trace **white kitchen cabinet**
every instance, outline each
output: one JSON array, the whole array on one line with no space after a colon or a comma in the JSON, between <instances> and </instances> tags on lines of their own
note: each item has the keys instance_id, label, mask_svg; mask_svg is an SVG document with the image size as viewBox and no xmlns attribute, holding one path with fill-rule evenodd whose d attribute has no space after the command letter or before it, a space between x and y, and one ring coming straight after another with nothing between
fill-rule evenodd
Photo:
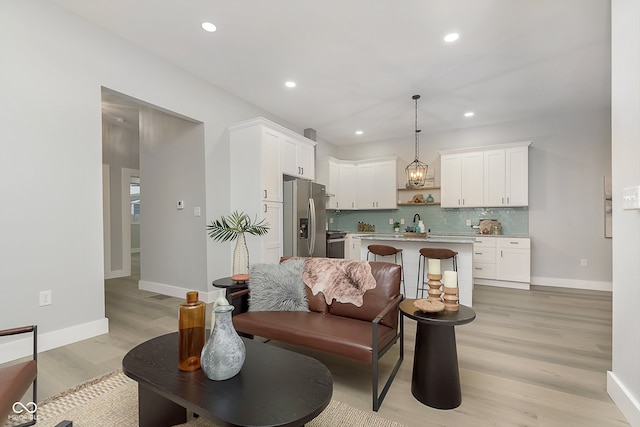
<instances>
[{"instance_id":1,"label":"white kitchen cabinet","mask_svg":"<svg viewBox=\"0 0 640 427\"><path fill-rule=\"evenodd\" d=\"M357 209L395 209L397 206L396 194L397 180L397 160L383 160L385 161L365 162L359 162L357 165Z\"/></svg>"},{"instance_id":2,"label":"white kitchen cabinet","mask_svg":"<svg viewBox=\"0 0 640 427\"><path fill-rule=\"evenodd\" d=\"M261 240L260 244L262 248L262 263L278 264L283 254L283 235L282 231L283 217L283 204L276 202L263 202L263 216L269 225L269 229L266 235L256 237Z\"/></svg>"},{"instance_id":3,"label":"white kitchen cabinet","mask_svg":"<svg viewBox=\"0 0 640 427\"><path fill-rule=\"evenodd\" d=\"M229 126L229 152L230 210L244 212L251 218L266 219L270 227L268 234L264 236L247 236L247 242L251 264L266 262L278 262L282 251L282 173L280 159L280 144L291 131L267 120L259 118ZM229 250L233 250L232 244Z\"/></svg>"},{"instance_id":4,"label":"white kitchen cabinet","mask_svg":"<svg viewBox=\"0 0 640 427\"><path fill-rule=\"evenodd\" d=\"M338 160L330 157L325 159L319 160L316 176L316 182L326 185L326 192L327 196L326 209L338 209L338 203L340 195L339 168L340 165Z\"/></svg>"},{"instance_id":5,"label":"white kitchen cabinet","mask_svg":"<svg viewBox=\"0 0 640 427\"><path fill-rule=\"evenodd\" d=\"M524 146L502 149L488 150L484 152L484 206L528 206L528 146Z\"/></svg>"},{"instance_id":6,"label":"white kitchen cabinet","mask_svg":"<svg viewBox=\"0 0 640 427\"><path fill-rule=\"evenodd\" d=\"M361 239L359 235L347 234L345 242L345 259L361 260Z\"/></svg>"},{"instance_id":7,"label":"white kitchen cabinet","mask_svg":"<svg viewBox=\"0 0 640 427\"><path fill-rule=\"evenodd\" d=\"M357 193L356 176L356 166L354 163L346 162L341 162L339 165L339 185L338 201L336 205L336 209L349 210L357 209L356 197Z\"/></svg>"},{"instance_id":8,"label":"white kitchen cabinet","mask_svg":"<svg viewBox=\"0 0 640 427\"><path fill-rule=\"evenodd\" d=\"M476 237L474 245L473 274L475 283L480 284L523 289L528 289L530 284L530 238L513 238L501 236L482 236Z\"/></svg>"},{"instance_id":9,"label":"white kitchen cabinet","mask_svg":"<svg viewBox=\"0 0 640 427\"><path fill-rule=\"evenodd\" d=\"M267 128L263 128L261 134L260 161L259 170L261 170L261 177L262 187L260 196L262 200L269 201L282 202L282 175L280 165L280 142L283 138L282 134Z\"/></svg>"},{"instance_id":10,"label":"white kitchen cabinet","mask_svg":"<svg viewBox=\"0 0 640 427\"><path fill-rule=\"evenodd\" d=\"M483 205L484 199L483 173L484 165L484 157L482 152L470 152L466 153L441 155L441 206L447 208L478 207Z\"/></svg>"},{"instance_id":11,"label":"white kitchen cabinet","mask_svg":"<svg viewBox=\"0 0 640 427\"><path fill-rule=\"evenodd\" d=\"M315 149L313 144L305 140L302 136L296 137L286 136L281 143L280 153L281 157L282 173L287 175L304 178L310 180L315 180Z\"/></svg>"},{"instance_id":12,"label":"white kitchen cabinet","mask_svg":"<svg viewBox=\"0 0 640 427\"><path fill-rule=\"evenodd\" d=\"M496 279L496 253L497 239L488 237L476 237L473 249L473 260L474 278L489 279Z\"/></svg>"},{"instance_id":13,"label":"white kitchen cabinet","mask_svg":"<svg viewBox=\"0 0 640 427\"><path fill-rule=\"evenodd\" d=\"M496 279L500 280L518 282L530 282L530 239L526 238L498 238L496 261Z\"/></svg>"}]
</instances>

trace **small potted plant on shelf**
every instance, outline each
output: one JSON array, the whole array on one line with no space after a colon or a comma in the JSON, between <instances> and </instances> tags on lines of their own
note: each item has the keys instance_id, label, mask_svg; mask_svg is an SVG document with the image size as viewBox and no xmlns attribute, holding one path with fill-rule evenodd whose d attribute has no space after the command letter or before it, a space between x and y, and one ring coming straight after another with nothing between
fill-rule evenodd
<instances>
[{"instance_id":1,"label":"small potted plant on shelf","mask_svg":"<svg viewBox=\"0 0 640 427\"><path fill-rule=\"evenodd\" d=\"M400 223L397 221L396 220L393 224L394 231L397 232L399 231Z\"/></svg>"},{"instance_id":2,"label":"small potted plant on shelf","mask_svg":"<svg viewBox=\"0 0 640 427\"><path fill-rule=\"evenodd\" d=\"M209 237L217 241L223 242L236 240L236 245L233 256L232 280L239 281L246 281L248 278L249 266L249 256L245 238L245 233L257 236L261 236L267 234L270 225L263 219L258 222L257 217L252 221L246 213L242 212L234 211L230 216L222 216L220 219L212 221L207 227Z\"/></svg>"}]
</instances>

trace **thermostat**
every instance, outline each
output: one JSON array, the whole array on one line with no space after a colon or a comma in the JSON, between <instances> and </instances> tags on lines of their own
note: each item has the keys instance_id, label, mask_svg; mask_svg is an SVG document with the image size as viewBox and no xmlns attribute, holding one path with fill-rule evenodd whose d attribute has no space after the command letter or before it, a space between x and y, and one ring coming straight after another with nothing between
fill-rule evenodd
<instances>
[{"instance_id":1,"label":"thermostat","mask_svg":"<svg viewBox=\"0 0 640 427\"><path fill-rule=\"evenodd\" d=\"M635 186L633 187L628 187L623 189L622 192L623 206L622 206L624 210L640 209L640 186Z\"/></svg>"}]
</instances>

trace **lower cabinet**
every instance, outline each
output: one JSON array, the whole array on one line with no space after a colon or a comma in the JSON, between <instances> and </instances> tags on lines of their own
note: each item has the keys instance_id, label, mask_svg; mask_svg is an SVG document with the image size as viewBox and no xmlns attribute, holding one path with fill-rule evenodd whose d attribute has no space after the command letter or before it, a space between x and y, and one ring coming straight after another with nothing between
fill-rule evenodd
<instances>
[{"instance_id":1,"label":"lower cabinet","mask_svg":"<svg viewBox=\"0 0 640 427\"><path fill-rule=\"evenodd\" d=\"M361 240L360 236L347 234L345 245L345 259L361 260Z\"/></svg>"},{"instance_id":2,"label":"lower cabinet","mask_svg":"<svg viewBox=\"0 0 640 427\"><path fill-rule=\"evenodd\" d=\"M474 255L473 266L475 283L481 284L528 289L530 282L530 238L490 237L476 237L474 248Z\"/></svg>"}]
</instances>

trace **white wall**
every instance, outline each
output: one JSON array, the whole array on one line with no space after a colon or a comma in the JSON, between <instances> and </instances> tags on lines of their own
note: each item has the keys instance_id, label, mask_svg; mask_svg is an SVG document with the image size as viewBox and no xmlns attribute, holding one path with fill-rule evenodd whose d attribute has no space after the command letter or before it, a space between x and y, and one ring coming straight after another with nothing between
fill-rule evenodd
<instances>
[{"instance_id":1,"label":"white wall","mask_svg":"<svg viewBox=\"0 0 640 427\"><path fill-rule=\"evenodd\" d=\"M611 174L610 110L586 110L571 115L534 118L521 122L506 123L501 125L471 128L421 136L420 159L435 169L438 183L440 168L438 151L458 148L475 147L521 141L533 141L529 154L529 231L532 238L532 282L536 284L610 290L612 273L611 260L611 239L604 239L604 208L603 177ZM395 155L405 158L413 158L414 146L412 138L401 141L382 141L366 145L360 144L339 148L338 158L353 159ZM588 258L588 267L580 267L580 258Z\"/></svg>"},{"instance_id":2,"label":"white wall","mask_svg":"<svg viewBox=\"0 0 640 427\"><path fill-rule=\"evenodd\" d=\"M613 346L612 369L608 376L607 390L632 426L640 426L640 311L638 307L640 300L640 210L621 210L622 188L640 185L640 3L636 0L612 0L612 127L613 213Z\"/></svg>"},{"instance_id":3,"label":"white wall","mask_svg":"<svg viewBox=\"0 0 640 427\"><path fill-rule=\"evenodd\" d=\"M140 176L144 194L141 200L141 275L140 288L184 298L187 290L197 290L202 294L208 290L206 271L205 195L204 124L195 123L149 108L143 108L140 112ZM201 208L201 216L194 216L195 207ZM179 200L184 202L183 209L176 209Z\"/></svg>"},{"instance_id":4,"label":"white wall","mask_svg":"<svg viewBox=\"0 0 640 427\"><path fill-rule=\"evenodd\" d=\"M0 147L1 193L8 204L0 213L3 234L0 245L3 258L0 267L0 328L35 323L39 325L41 351L105 332L109 326L104 314L102 195L101 94L102 86L204 123L204 145L206 222L229 212L227 128L228 124L262 116L286 126L285 122L118 38L44 0L2 0L0 4L0 51L3 57L0 72ZM229 246L208 239L206 243L206 282L229 275L231 266ZM28 346L10 350L2 347L0 362L28 353ZM53 306L38 307L39 290L53 290Z\"/></svg>"},{"instance_id":5,"label":"white wall","mask_svg":"<svg viewBox=\"0 0 640 427\"><path fill-rule=\"evenodd\" d=\"M110 244L105 246L105 250L110 250L109 265L105 267L108 278L121 277L127 273L123 270L126 264L125 257L130 257L129 247L125 248L123 244L123 214L122 203L123 197L122 172L123 168L139 170L139 137L137 128L119 126L102 119L102 155L103 163L109 166L110 186L110 211L108 228L109 232Z\"/></svg>"}]
</instances>

